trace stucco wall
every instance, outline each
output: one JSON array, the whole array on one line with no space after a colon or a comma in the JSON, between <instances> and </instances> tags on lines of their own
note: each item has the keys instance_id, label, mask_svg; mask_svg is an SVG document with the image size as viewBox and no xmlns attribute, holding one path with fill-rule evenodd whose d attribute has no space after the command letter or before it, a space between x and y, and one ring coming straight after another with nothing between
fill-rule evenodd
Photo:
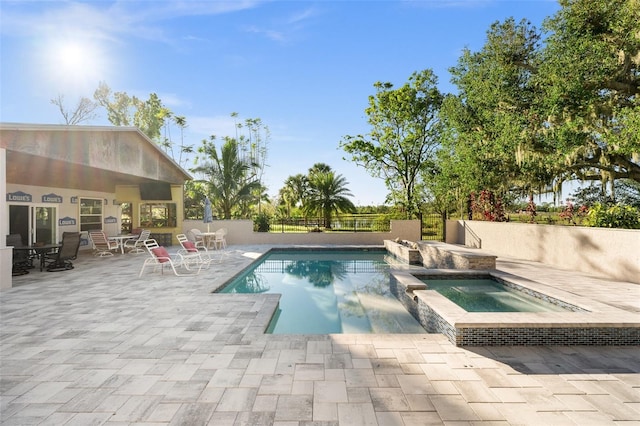
<instances>
[{"instance_id":1,"label":"stucco wall","mask_svg":"<svg viewBox=\"0 0 640 426\"><path fill-rule=\"evenodd\" d=\"M633 230L533 224L503 223L476 221L447 221L447 243L477 246L496 255L540 262L560 268L577 271L618 280L640 283L640 230Z\"/></svg>"},{"instance_id":2,"label":"stucco wall","mask_svg":"<svg viewBox=\"0 0 640 426\"><path fill-rule=\"evenodd\" d=\"M103 210L103 217L115 217L118 222L103 224L103 230L109 235L115 235L120 234L121 226L121 202L127 202L134 203L133 212L133 228L140 228L139 208L141 203L155 203L151 201L141 201L138 186L119 186L115 193L59 188L34 186L18 184L7 184L7 193L20 191L30 194L34 200L30 203L10 202L6 204L37 206L57 206L58 219L70 217L76 221L76 225L57 225L57 241L61 240L62 233L66 231L74 232L80 230L79 205L70 201L72 197L81 198L94 198L107 200ZM177 210L177 223L181 224L183 216L183 205L179 200L183 199L181 186L172 185L172 195L173 201L165 201L169 203L175 203ZM43 195L51 193L58 195L63 198L63 203L55 203L47 204L39 202ZM149 228L152 232L161 233L171 233L173 242L177 243L174 236L179 233L180 228L168 227L161 228ZM80 250L91 248L81 244ZM157 203L164 203L163 200Z\"/></svg>"},{"instance_id":3,"label":"stucco wall","mask_svg":"<svg viewBox=\"0 0 640 426\"><path fill-rule=\"evenodd\" d=\"M323 232L293 233L271 233L253 232L253 222L249 220L215 220L208 228L212 232L221 228L228 228L227 244L326 244L349 245L383 245L385 239L393 239L398 238L413 241L420 240L420 222L416 220L407 221L403 220L391 220L391 232L361 232L327 233ZM194 220L183 221L183 232L196 228L207 232L207 224Z\"/></svg>"}]
</instances>

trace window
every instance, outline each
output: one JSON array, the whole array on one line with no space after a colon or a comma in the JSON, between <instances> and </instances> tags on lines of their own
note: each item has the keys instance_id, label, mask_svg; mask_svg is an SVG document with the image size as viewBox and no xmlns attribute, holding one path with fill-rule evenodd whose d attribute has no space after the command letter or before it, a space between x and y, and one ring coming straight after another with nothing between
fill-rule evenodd
<instances>
[{"instance_id":1,"label":"window","mask_svg":"<svg viewBox=\"0 0 640 426\"><path fill-rule=\"evenodd\" d=\"M177 212L176 203L147 203L143 204L140 204L140 228L176 227L177 221Z\"/></svg>"},{"instance_id":2,"label":"window","mask_svg":"<svg viewBox=\"0 0 640 426\"><path fill-rule=\"evenodd\" d=\"M103 203L103 199L80 198L80 231L98 230L102 230Z\"/></svg>"},{"instance_id":3,"label":"window","mask_svg":"<svg viewBox=\"0 0 640 426\"><path fill-rule=\"evenodd\" d=\"M128 234L132 232L132 211L133 207L132 203L128 202L122 202L121 205L121 234Z\"/></svg>"}]
</instances>

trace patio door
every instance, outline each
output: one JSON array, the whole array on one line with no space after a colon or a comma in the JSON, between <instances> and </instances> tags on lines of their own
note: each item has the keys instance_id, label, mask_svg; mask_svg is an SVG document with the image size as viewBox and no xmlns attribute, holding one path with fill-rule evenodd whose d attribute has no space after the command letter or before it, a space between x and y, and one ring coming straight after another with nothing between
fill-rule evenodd
<instances>
[{"instance_id":1,"label":"patio door","mask_svg":"<svg viewBox=\"0 0 640 426\"><path fill-rule=\"evenodd\" d=\"M9 205L9 232L12 234L20 234L25 244L39 243L44 244L57 243L57 206L45 205Z\"/></svg>"}]
</instances>

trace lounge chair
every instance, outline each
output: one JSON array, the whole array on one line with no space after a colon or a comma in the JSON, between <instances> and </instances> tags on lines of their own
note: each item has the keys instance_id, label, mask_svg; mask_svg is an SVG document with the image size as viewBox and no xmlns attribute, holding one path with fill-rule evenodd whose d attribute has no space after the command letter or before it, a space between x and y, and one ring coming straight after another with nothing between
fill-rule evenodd
<instances>
[{"instance_id":1,"label":"lounge chair","mask_svg":"<svg viewBox=\"0 0 640 426\"><path fill-rule=\"evenodd\" d=\"M114 241L110 241L106 236L104 232L100 230L93 230L88 232L93 245L94 251L94 255L100 257L109 256L113 256L112 250L116 250L119 248L119 244Z\"/></svg>"},{"instance_id":2,"label":"lounge chair","mask_svg":"<svg viewBox=\"0 0 640 426\"><path fill-rule=\"evenodd\" d=\"M46 256L53 261L47 264L46 270L50 272L55 271L61 271L75 269L71 261L72 260L76 260L80 244L80 232L63 232L61 246L56 253Z\"/></svg>"},{"instance_id":3,"label":"lounge chair","mask_svg":"<svg viewBox=\"0 0 640 426\"><path fill-rule=\"evenodd\" d=\"M176 237L182 247L177 252L181 254L187 256L197 254L203 258L203 262L207 263L207 267L211 260L213 260L213 253L207 249L207 247L203 245L199 245L194 242L189 240L185 234L178 234Z\"/></svg>"},{"instance_id":4,"label":"lounge chair","mask_svg":"<svg viewBox=\"0 0 640 426\"><path fill-rule=\"evenodd\" d=\"M203 267L209 263L204 261L199 254L191 255L184 255L180 253L170 254L165 247L159 245L155 239L146 239L144 244L150 256L144 262L139 275L141 277L146 267L150 265L154 265L154 269L161 268L161 273L164 273L164 266L170 266L174 274L178 276L191 275L197 275ZM189 273L179 273L177 268L184 268Z\"/></svg>"},{"instance_id":5,"label":"lounge chair","mask_svg":"<svg viewBox=\"0 0 640 426\"><path fill-rule=\"evenodd\" d=\"M132 253L136 254L145 252L144 245L144 241L150 238L151 230L140 230L138 238L133 238L124 242L124 247L125 249L129 248L128 253Z\"/></svg>"}]
</instances>

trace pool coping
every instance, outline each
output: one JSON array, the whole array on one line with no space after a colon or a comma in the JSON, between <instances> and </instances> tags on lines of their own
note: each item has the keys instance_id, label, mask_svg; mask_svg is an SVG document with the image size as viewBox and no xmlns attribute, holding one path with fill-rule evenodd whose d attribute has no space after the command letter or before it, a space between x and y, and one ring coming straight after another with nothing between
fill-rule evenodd
<instances>
[{"instance_id":1,"label":"pool coping","mask_svg":"<svg viewBox=\"0 0 640 426\"><path fill-rule=\"evenodd\" d=\"M397 287L397 296L409 310L429 332L439 332L445 334L457 346L475 345L500 345L521 344L526 345L541 344L634 345L640 344L640 316L636 313L630 312L538 282L499 270L425 269L423 271L392 269L391 273L392 281ZM507 281L577 307L579 311L518 313L468 312L434 290L428 290L417 276L488 276Z\"/></svg>"}]
</instances>

